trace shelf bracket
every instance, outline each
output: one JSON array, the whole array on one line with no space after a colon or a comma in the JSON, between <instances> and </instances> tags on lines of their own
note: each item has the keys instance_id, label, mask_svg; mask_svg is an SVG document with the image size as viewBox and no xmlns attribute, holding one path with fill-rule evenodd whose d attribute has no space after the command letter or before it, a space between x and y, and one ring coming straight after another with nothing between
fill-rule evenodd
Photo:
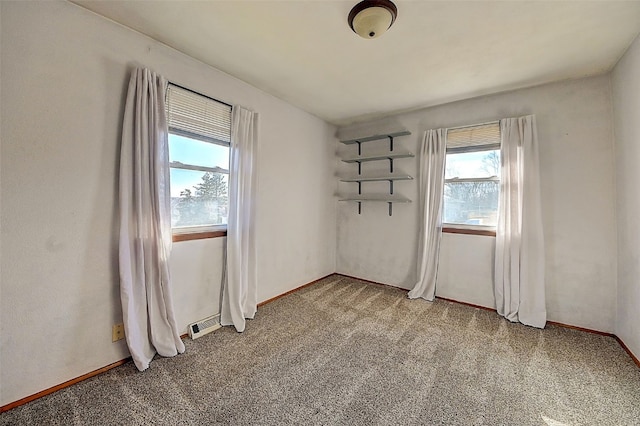
<instances>
[{"instance_id":1,"label":"shelf bracket","mask_svg":"<svg viewBox=\"0 0 640 426\"><path fill-rule=\"evenodd\" d=\"M392 202L388 202L389 212L389 216L392 216L392 207L393 203Z\"/></svg>"},{"instance_id":2,"label":"shelf bracket","mask_svg":"<svg viewBox=\"0 0 640 426\"><path fill-rule=\"evenodd\" d=\"M361 161L357 161L358 167L358 175L361 175Z\"/></svg>"},{"instance_id":3,"label":"shelf bracket","mask_svg":"<svg viewBox=\"0 0 640 426\"><path fill-rule=\"evenodd\" d=\"M356 182L358 183L358 194L361 195L361 190L362 182L360 181Z\"/></svg>"},{"instance_id":4,"label":"shelf bracket","mask_svg":"<svg viewBox=\"0 0 640 426\"><path fill-rule=\"evenodd\" d=\"M362 204L359 200L358 202L358 214L361 214L361 204Z\"/></svg>"},{"instance_id":5,"label":"shelf bracket","mask_svg":"<svg viewBox=\"0 0 640 426\"><path fill-rule=\"evenodd\" d=\"M389 158L390 173L393 173L393 158Z\"/></svg>"},{"instance_id":6,"label":"shelf bracket","mask_svg":"<svg viewBox=\"0 0 640 426\"><path fill-rule=\"evenodd\" d=\"M390 195L393 195L394 187L393 180L389 180L390 190Z\"/></svg>"},{"instance_id":7,"label":"shelf bracket","mask_svg":"<svg viewBox=\"0 0 640 426\"><path fill-rule=\"evenodd\" d=\"M358 148L358 154L360 157L361 153L361 143L360 141L356 141Z\"/></svg>"},{"instance_id":8,"label":"shelf bracket","mask_svg":"<svg viewBox=\"0 0 640 426\"><path fill-rule=\"evenodd\" d=\"M394 143L394 139L393 136L389 136L388 135L390 144L389 146L389 150L392 152L394 148L393 141Z\"/></svg>"}]
</instances>

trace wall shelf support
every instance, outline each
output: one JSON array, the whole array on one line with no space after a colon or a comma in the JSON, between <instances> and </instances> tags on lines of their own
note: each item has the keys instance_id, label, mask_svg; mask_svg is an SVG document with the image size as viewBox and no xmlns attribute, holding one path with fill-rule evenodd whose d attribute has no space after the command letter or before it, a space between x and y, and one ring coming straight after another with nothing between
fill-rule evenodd
<instances>
[{"instance_id":1,"label":"wall shelf support","mask_svg":"<svg viewBox=\"0 0 640 426\"><path fill-rule=\"evenodd\" d=\"M410 135L409 131L404 130L390 133L372 135L356 139L342 140L340 142L347 145L356 144L358 153L357 157L343 158L342 161L348 163L358 163L358 176L351 178L341 178L342 182L358 182L358 196L343 199L339 201L355 201L358 205L358 214L361 214L363 201L377 201L387 202L389 215L392 216L394 202L400 202L405 203L412 202L404 197L394 197L394 180L409 180L413 179L410 175L394 174L394 158L407 158L414 157L414 154L404 150L398 152L394 152L394 137ZM370 182L373 181L389 181L389 196L370 196L362 195L362 182ZM373 176L362 176L362 163L369 161L384 161L389 160L389 175L379 174ZM388 152L381 154L374 154L362 155L362 143L374 141L383 141L388 140Z\"/></svg>"}]
</instances>

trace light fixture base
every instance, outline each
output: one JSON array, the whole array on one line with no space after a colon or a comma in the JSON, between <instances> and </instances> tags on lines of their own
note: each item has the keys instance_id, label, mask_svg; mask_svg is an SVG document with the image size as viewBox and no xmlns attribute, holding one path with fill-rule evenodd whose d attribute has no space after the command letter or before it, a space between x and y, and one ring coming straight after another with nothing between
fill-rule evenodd
<instances>
[{"instance_id":1,"label":"light fixture base","mask_svg":"<svg viewBox=\"0 0 640 426\"><path fill-rule=\"evenodd\" d=\"M389 0L363 0L352 8L348 16L348 22L350 27L355 33L364 38L369 39L377 38L387 31L395 21L397 16L397 8L393 2Z\"/></svg>"}]
</instances>

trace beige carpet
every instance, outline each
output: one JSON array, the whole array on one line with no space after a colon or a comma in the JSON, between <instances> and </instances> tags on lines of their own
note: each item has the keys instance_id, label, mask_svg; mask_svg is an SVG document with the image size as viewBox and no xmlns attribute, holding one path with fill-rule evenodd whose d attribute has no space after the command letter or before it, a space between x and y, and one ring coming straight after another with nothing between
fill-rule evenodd
<instances>
[{"instance_id":1,"label":"beige carpet","mask_svg":"<svg viewBox=\"0 0 640 426\"><path fill-rule=\"evenodd\" d=\"M131 363L0 415L0 424L121 425L303 424L388 425L415 424L438 425L640 425L640 370L612 338L552 326L539 330L508 322L491 312L440 300L432 303L420 300L410 301L402 290L368 284L339 276L332 276L260 308L257 318L249 322L243 335L226 328L195 341L186 340L187 352L173 359L156 359L145 373L139 373Z\"/></svg>"}]
</instances>

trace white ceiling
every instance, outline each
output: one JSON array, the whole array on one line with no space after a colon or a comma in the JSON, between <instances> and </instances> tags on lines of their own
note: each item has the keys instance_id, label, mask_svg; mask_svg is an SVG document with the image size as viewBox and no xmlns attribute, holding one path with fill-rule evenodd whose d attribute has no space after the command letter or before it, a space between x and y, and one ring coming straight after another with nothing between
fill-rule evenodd
<instances>
[{"instance_id":1,"label":"white ceiling","mask_svg":"<svg viewBox=\"0 0 640 426\"><path fill-rule=\"evenodd\" d=\"M147 35L337 125L411 109L555 81L605 73L613 67L640 31L640 1L395 1L399 15L392 28L380 38L366 41L353 33L346 22L347 15L358 0L319 1L309 0L272 1L265 0L191 1L94 1L78 0L78 4Z\"/></svg>"}]
</instances>

